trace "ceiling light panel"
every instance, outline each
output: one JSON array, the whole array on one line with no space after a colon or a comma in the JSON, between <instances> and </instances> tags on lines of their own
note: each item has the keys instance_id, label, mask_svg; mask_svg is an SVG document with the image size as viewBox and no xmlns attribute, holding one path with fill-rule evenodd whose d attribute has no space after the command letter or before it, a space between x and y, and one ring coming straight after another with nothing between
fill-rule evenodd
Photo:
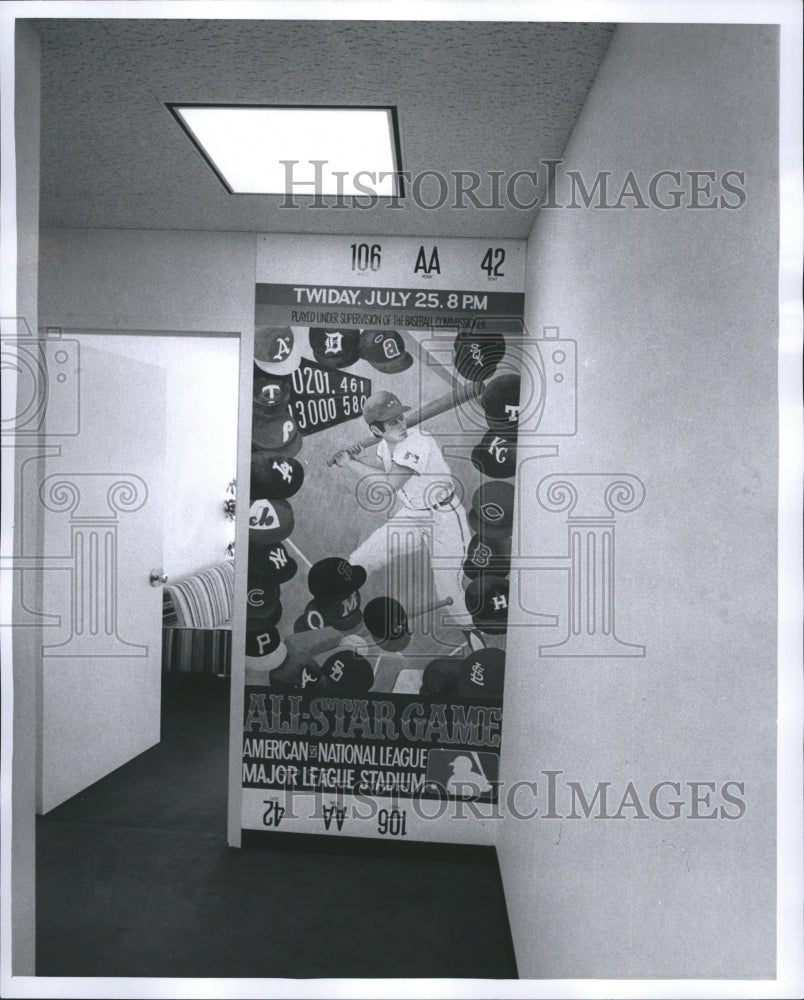
<instances>
[{"instance_id":1,"label":"ceiling light panel","mask_svg":"<svg viewBox=\"0 0 804 1000\"><path fill-rule=\"evenodd\" d=\"M169 108L230 193L240 194L364 196L373 193L381 197L399 196L398 174L401 169L395 108L182 105L170 104Z\"/></svg>"}]
</instances>

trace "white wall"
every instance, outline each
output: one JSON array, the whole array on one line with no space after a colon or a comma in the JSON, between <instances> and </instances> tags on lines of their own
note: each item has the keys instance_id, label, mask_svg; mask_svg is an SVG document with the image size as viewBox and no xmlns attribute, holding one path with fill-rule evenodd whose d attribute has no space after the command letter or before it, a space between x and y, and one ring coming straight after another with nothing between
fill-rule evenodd
<instances>
[{"instance_id":1,"label":"white wall","mask_svg":"<svg viewBox=\"0 0 804 1000\"><path fill-rule=\"evenodd\" d=\"M646 644L645 658L549 658L538 656L537 640L511 629L503 733L503 779L538 781L540 811L546 811L546 769L560 770L591 793L599 781L610 781L615 810L630 779L643 799L659 780L680 781L690 816L690 781L744 781L746 812L739 820L659 819L559 819L505 820L497 843L521 977L772 977L775 958L776 485L777 232L777 35L774 27L620 25L565 153L564 169L580 170L589 188L597 170L610 170L615 200L629 169L643 186L661 169L744 171L747 199L741 209L542 209L529 243L527 321L532 331L552 323L579 343L579 434L562 442L559 458L542 460L539 476L555 472L632 473L647 487L642 508L617 518L616 623L620 639ZM525 522L537 521L536 544L542 546L554 520L537 504L532 482L521 494ZM549 603L555 574L542 574L543 611L567 615L560 602ZM567 177L560 173L558 203L569 202Z\"/></svg>"},{"instance_id":2,"label":"white wall","mask_svg":"<svg viewBox=\"0 0 804 1000\"><path fill-rule=\"evenodd\" d=\"M236 476L237 438L239 339L229 336L91 335L78 335L77 340L116 353L119 357L158 366L164 372L167 388L165 467L163 565L170 579L176 579L226 559L226 546L234 537L234 524L224 518L223 507L227 483Z\"/></svg>"},{"instance_id":3,"label":"white wall","mask_svg":"<svg viewBox=\"0 0 804 1000\"><path fill-rule=\"evenodd\" d=\"M3 902L3 919L10 911L11 949L11 972L16 976L33 975L35 956L35 809L37 667L42 634L35 617L27 609L41 607L41 576L37 573L15 573L12 588L14 630L5 630L4 643L13 641L13 695L4 687L4 735L13 728L13 755L5 755L4 768L13 767L12 810L5 809L4 820L11 820L10 892ZM17 256L17 268L5 267L7 254L13 247L8 228L3 227L3 275L0 279L0 317L21 316L34 338L37 328L36 263L38 252L39 208L39 147L40 47L38 34L27 25L18 21L15 32L14 78ZM14 450L3 447L3 497L12 501L3 505L3 541L11 540L12 517L14 555L35 556L41 540L41 523L27 515L23 499L23 482L40 466L36 436L30 434L31 425L23 418L23 433L17 436ZM22 414L34 400L23 376L18 378L16 413ZM3 336L23 333L24 323L10 331L3 319ZM4 178L6 199L15 187Z\"/></svg>"},{"instance_id":4,"label":"white wall","mask_svg":"<svg viewBox=\"0 0 804 1000\"><path fill-rule=\"evenodd\" d=\"M239 366L237 476L241 489L247 489L250 459L255 253L254 234L111 230L43 230L40 235L39 323L74 330L127 334L138 332L196 335L228 333L240 334L241 357L248 360ZM233 667L230 733L230 789L240 790L240 736L245 630L246 561L235 562L235 610L233 628ZM229 799L229 843L240 844L240 792ZM248 526L245 518L238 528L237 548L246 551ZM226 468L222 491L232 473Z\"/></svg>"}]
</instances>

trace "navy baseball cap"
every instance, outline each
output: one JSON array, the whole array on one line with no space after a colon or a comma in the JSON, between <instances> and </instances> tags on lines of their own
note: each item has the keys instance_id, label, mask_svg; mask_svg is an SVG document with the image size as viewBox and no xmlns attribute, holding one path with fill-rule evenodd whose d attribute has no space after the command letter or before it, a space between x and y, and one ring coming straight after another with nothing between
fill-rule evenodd
<instances>
[{"instance_id":1,"label":"navy baseball cap","mask_svg":"<svg viewBox=\"0 0 804 1000\"><path fill-rule=\"evenodd\" d=\"M367 424L382 423L400 416L411 409L409 406L404 406L395 394L381 390L371 395L366 401L363 407L363 416Z\"/></svg>"},{"instance_id":2,"label":"navy baseball cap","mask_svg":"<svg viewBox=\"0 0 804 1000\"><path fill-rule=\"evenodd\" d=\"M488 647L471 653L459 666L459 676L456 693L458 697L473 700L502 699L505 667L505 652L500 649Z\"/></svg>"},{"instance_id":3,"label":"navy baseball cap","mask_svg":"<svg viewBox=\"0 0 804 1000\"><path fill-rule=\"evenodd\" d=\"M474 579L484 574L506 577L510 573L511 553L511 538L494 538L487 535L482 537L476 534L471 538L463 566L463 572L469 579Z\"/></svg>"},{"instance_id":4,"label":"navy baseball cap","mask_svg":"<svg viewBox=\"0 0 804 1000\"><path fill-rule=\"evenodd\" d=\"M276 453L258 451L251 454L251 489L252 495L265 497L271 499L288 499L297 493L304 481L304 469L300 462L292 457Z\"/></svg>"},{"instance_id":5,"label":"navy baseball cap","mask_svg":"<svg viewBox=\"0 0 804 1000\"><path fill-rule=\"evenodd\" d=\"M280 692L303 690L317 686L321 676L321 668L313 661L302 663L295 663L291 661L280 666L271 671L269 678L269 685L271 689Z\"/></svg>"},{"instance_id":6,"label":"navy baseball cap","mask_svg":"<svg viewBox=\"0 0 804 1000\"><path fill-rule=\"evenodd\" d=\"M374 673L370 662L364 657L349 649L341 649L329 657L322 666L321 686L326 690L332 690L341 693L361 693L370 690L374 682Z\"/></svg>"},{"instance_id":7,"label":"navy baseball cap","mask_svg":"<svg viewBox=\"0 0 804 1000\"><path fill-rule=\"evenodd\" d=\"M472 463L480 472L489 477L498 479L511 478L516 474L517 455L516 438L510 434L495 430L490 430L475 447L471 454ZM513 433L516 434L516 428Z\"/></svg>"},{"instance_id":8,"label":"navy baseball cap","mask_svg":"<svg viewBox=\"0 0 804 1000\"><path fill-rule=\"evenodd\" d=\"M482 632L489 634L503 634L507 626L509 581L505 578L483 574L469 584L465 594L466 609L472 616L475 626Z\"/></svg>"},{"instance_id":9,"label":"navy baseball cap","mask_svg":"<svg viewBox=\"0 0 804 1000\"><path fill-rule=\"evenodd\" d=\"M472 330L461 330L457 335L453 344L453 358L455 366L460 375L469 380L479 382L491 377L505 354L505 340L501 332L489 330Z\"/></svg>"},{"instance_id":10,"label":"navy baseball cap","mask_svg":"<svg viewBox=\"0 0 804 1000\"><path fill-rule=\"evenodd\" d=\"M424 696L449 696L455 694L460 674L461 661L453 657L442 657L432 660L423 671L420 694Z\"/></svg>"},{"instance_id":11,"label":"navy baseball cap","mask_svg":"<svg viewBox=\"0 0 804 1000\"><path fill-rule=\"evenodd\" d=\"M288 553L285 547L280 541L276 543L263 545L257 544L249 550L248 563L248 578L250 587L252 581L257 585L286 583L295 576L298 570L298 564Z\"/></svg>"},{"instance_id":12,"label":"navy baseball cap","mask_svg":"<svg viewBox=\"0 0 804 1000\"><path fill-rule=\"evenodd\" d=\"M484 385L481 395L481 402L484 409L488 426L492 429L500 429L515 434L518 426L520 403L521 379L518 374L510 373L504 373L496 376Z\"/></svg>"},{"instance_id":13,"label":"navy baseball cap","mask_svg":"<svg viewBox=\"0 0 804 1000\"><path fill-rule=\"evenodd\" d=\"M327 626L333 627L341 631L349 631L359 626L362 621L360 592L356 590L350 594L332 599L315 598L312 603L321 613Z\"/></svg>"},{"instance_id":14,"label":"navy baseball cap","mask_svg":"<svg viewBox=\"0 0 804 1000\"><path fill-rule=\"evenodd\" d=\"M401 336L396 330L363 330L360 336L360 356L378 371L385 373L397 373L407 370L413 363L413 358L407 351Z\"/></svg>"},{"instance_id":15,"label":"navy baseball cap","mask_svg":"<svg viewBox=\"0 0 804 1000\"><path fill-rule=\"evenodd\" d=\"M247 619L246 632L245 652L247 658L253 658L258 661L256 665L269 668L280 665L287 656L287 648L280 638L278 631L274 626L266 624L265 619Z\"/></svg>"},{"instance_id":16,"label":"navy baseball cap","mask_svg":"<svg viewBox=\"0 0 804 1000\"><path fill-rule=\"evenodd\" d=\"M312 595L317 598L332 599L345 597L357 590L365 583L367 576L365 569L358 565L353 566L345 559L338 557L328 557L317 562L312 566L308 574L308 587Z\"/></svg>"},{"instance_id":17,"label":"navy baseball cap","mask_svg":"<svg viewBox=\"0 0 804 1000\"><path fill-rule=\"evenodd\" d=\"M468 522L473 531L481 535L510 535L513 526L514 488L512 484L496 480L482 484L473 494L472 507L468 514Z\"/></svg>"},{"instance_id":18,"label":"navy baseball cap","mask_svg":"<svg viewBox=\"0 0 804 1000\"><path fill-rule=\"evenodd\" d=\"M356 362L360 356L360 331L356 329L323 328L312 327L309 336L310 346L317 362L329 368L345 368Z\"/></svg>"}]
</instances>

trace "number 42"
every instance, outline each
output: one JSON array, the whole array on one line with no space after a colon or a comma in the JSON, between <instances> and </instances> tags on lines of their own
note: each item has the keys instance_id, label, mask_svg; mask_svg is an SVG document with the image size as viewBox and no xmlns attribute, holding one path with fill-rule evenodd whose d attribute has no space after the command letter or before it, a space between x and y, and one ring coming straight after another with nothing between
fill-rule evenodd
<instances>
[{"instance_id":1,"label":"number 42","mask_svg":"<svg viewBox=\"0 0 804 1000\"><path fill-rule=\"evenodd\" d=\"M485 271L489 277L496 276L494 277L504 276L504 272L500 269L505 259L505 249L500 247L496 248L489 247L484 256L480 265L481 269Z\"/></svg>"}]
</instances>

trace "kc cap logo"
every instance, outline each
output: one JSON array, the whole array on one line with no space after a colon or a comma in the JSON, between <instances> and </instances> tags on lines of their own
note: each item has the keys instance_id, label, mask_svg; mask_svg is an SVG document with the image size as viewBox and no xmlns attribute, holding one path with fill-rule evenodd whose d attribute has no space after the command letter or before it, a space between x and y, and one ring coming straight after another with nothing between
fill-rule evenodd
<instances>
[{"instance_id":1,"label":"kc cap logo","mask_svg":"<svg viewBox=\"0 0 804 1000\"><path fill-rule=\"evenodd\" d=\"M386 373L398 373L406 370L413 364L413 358L405 348L404 342L398 332L394 330L364 330L360 337L360 356L377 370Z\"/></svg>"},{"instance_id":2,"label":"kc cap logo","mask_svg":"<svg viewBox=\"0 0 804 1000\"><path fill-rule=\"evenodd\" d=\"M514 438L499 431L489 431L472 451L471 459L476 468L488 477L500 479L514 477L516 470L516 443Z\"/></svg>"},{"instance_id":3,"label":"kc cap logo","mask_svg":"<svg viewBox=\"0 0 804 1000\"><path fill-rule=\"evenodd\" d=\"M334 329L314 327L310 329L310 346L317 362L322 365L329 368L344 368L350 366L358 360L360 355L360 332L356 329Z\"/></svg>"},{"instance_id":4,"label":"kc cap logo","mask_svg":"<svg viewBox=\"0 0 804 1000\"><path fill-rule=\"evenodd\" d=\"M300 335L303 328L293 327L276 327L258 324L255 328L254 362L261 370L270 374L279 375L290 374L298 368L301 360L301 350Z\"/></svg>"}]
</instances>

